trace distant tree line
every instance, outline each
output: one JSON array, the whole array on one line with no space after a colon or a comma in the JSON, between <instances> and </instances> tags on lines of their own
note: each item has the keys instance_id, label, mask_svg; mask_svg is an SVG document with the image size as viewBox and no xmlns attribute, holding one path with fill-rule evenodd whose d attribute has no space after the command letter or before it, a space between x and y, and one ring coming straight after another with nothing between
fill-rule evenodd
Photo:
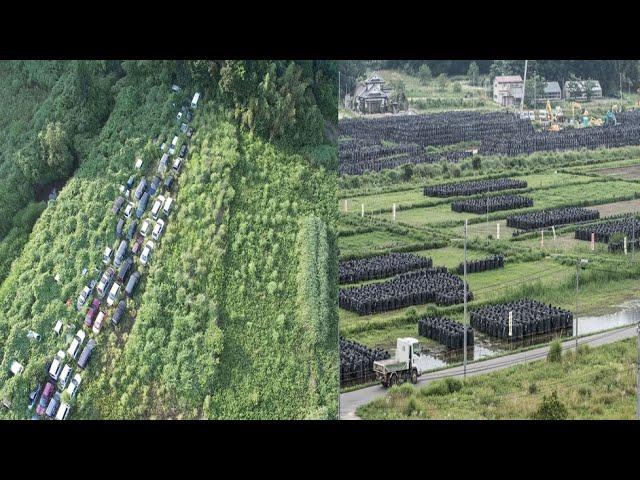
<instances>
[{"instance_id":1,"label":"distant tree line","mask_svg":"<svg viewBox=\"0 0 640 480\"><path fill-rule=\"evenodd\" d=\"M469 77L471 82L477 84L480 75L488 75L491 81L497 75L524 75L524 60L353 60L339 62L342 85L341 92L351 91L355 87L355 83L364 77L367 71L388 69L399 70L422 79L438 78L441 74L448 77L463 75ZM574 79L594 79L600 82L605 96L617 96L621 86L623 91L635 91L640 83L640 61L636 60L528 60L528 76L537 75L541 78L562 83Z\"/></svg>"}]
</instances>

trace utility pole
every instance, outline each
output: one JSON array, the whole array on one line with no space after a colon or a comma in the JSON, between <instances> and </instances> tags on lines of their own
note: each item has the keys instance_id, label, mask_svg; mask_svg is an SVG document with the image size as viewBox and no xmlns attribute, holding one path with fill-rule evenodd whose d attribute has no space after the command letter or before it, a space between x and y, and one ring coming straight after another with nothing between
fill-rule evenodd
<instances>
[{"instance_id":1,"label":"utility pole","mask_svg":"<svg viewBox=\"0 0 640 480\"><path fill-rule=\"evenodd\" d=\"M487 241L490 233L489 218L489 210L488 199L489 201L488 193L486 193L486 215L487 235Z\"/></svg>"},{"instance_id":2,"label":"utility pole","mask_svg":"<svg viewBox=\"0 0 640 480\"><path fill-rule=\"evenodd\" d=\"M528 60L525 60L524 74L523 89L521 101L520 112L522 115L523 110L525 93L527 72Z\"/></svg>"},{"instance_id":3,"label":"utility pole","mask_svg":"<svg viewBox=\"0 0 640 480\"><path fill-rule=\"evenodd\" d=\"M578 258L576 261L576 301L575 324L575 340L576 354L578 349L578 309L579 287L579 277L580 261Z\"/></svg>"},{"instance_id":4,"label":"utility pole","mask_svg":"<svg viewBox=\"0 0 640 480\"><path fill-rule=\"evenodd\" d=\"M636 217L634 214L632 217L632 262L635 261L635 225Z\"/></svg>"},{"instance_id":5,"label":"utility pole","mask_svg":"<svg viewBox=\"0 0 640 480\"><path fill-rule=\"evenodd\" d=\"M464 311L463 315L464 333L463 345L464 355L463 361L464 379L466 379L467 361L467 231L468 221L469 220L465 219L464 244L464 281L463 279L464 287Z\"/></svg>"},{"instance_id":6,"label":"utility pole","mask_svg":"<svg viewBox=\"0 0 640 480\"><path fill-rule=\"evenodd\" d=\"M338 96L338 108L340 108L341 94L341 86L340 69L338 72L339 81Z\"/></svg>"}]
</instances>

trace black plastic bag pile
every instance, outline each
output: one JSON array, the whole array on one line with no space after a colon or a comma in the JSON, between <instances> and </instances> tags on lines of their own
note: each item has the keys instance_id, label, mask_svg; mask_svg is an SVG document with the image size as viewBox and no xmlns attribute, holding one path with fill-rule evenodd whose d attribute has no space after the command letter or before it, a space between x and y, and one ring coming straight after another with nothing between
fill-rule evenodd
<instances>
[{"instance_id":1,"label":"black plastic bag pile","mask_svg":"<svg viewBox=\"0 0 640 480\"><path fill-rule=\"evenodd\" d=\"M513 228L526 231L540 229L546 227L577 223L599 219L599 212L596 210L577 207L562 208L546 210L535 212L531 212L507 217L507 226Z\"/></svg>"},{"instance_id":2,"label":"black plastic bag pile","mask_svg":"<svg viewBox=\"0 0 640 480\"><path fill-rule=\"evenodd\" d=\"M416 305L433 302L439 305L451 305L464 302L464 283L461 277L448 273L446 267L440 267L429 269L423 269L401 274L385 282L373 283L358 287L342 288L339 293L339 306L344 309L355 312L361 315L369 315ZM473 294L468 290L467 295L467 301L473 300Z\"/></svg>"},{"instance_id":3,"label":"black plastic bag pile","mask_svg":"<svg viewBox=\"0 0 640 480\"><path fill-rule=\"evenodd\" d=\"M339 341L340 357L340 381L342 386L369 381L374 379L373 364L375 361L389 359L391 355L386 351L378 348L373 349L354 341L344 339L341 336Z\"/></svg>"},{"instance_id":4,"label":"black plastic bag pile","mask_svg":"<svg viewBox=\"0 0 640 480\"><path fill-rule=\"evenodd\" d=\"M476 273L505 267L504 266L504 256L499 254L488 257L484 259L480 259L471 261L467 261L467 273ZM464 262L461 262L457 268L456 272L460 275L464 274Z\"/></svg>"},{"instance_id":5,"label":"black plastic bag pile","mask_svg":"<svg viewBox=\"0 0 640 480\"><path fill-rule=\"evenodd\" d=\"M423 192L425 196L441 197L466 196L481 193L511 189L527 188L527 182L510 178L499 178L493 179L454 183L440 184L424 187Z\"/></svg>"},{"instance_id":6,"label":"black plastic bag pile","mask_svg":"<svg viewBox=\"0 0 640 480\"><path fill-rule=\"evenodd\" d=\"M569 311L565 310L530 299L521 299L514 302L487 306L470 312L470 324L475 329L496 338L512 341L517 341L530 338L534 336L556 332L573 332L573 314ZM512 311L512 335L509 336L509 311Z\"/></svg>"},{"instance_id":7,"label":"black plastic bag pile","mask_svg":"<svg viewBox=\"0 0 640 480\"><path fill-rule=\"evenodd\" d=\"M425 317L418 320L418 334L436 341L444 345L450 349L464 349L464 326L459 323L443 317ZM473 328L467 327L467 346L470 347L474 345L474 335Z\"/></svg>"},{"instance_id":8,"label":"black plastic bag pile","mask_svg":"<svg viewBox=\"0 0 640 480\"><path fill-rule=\"evenodd\" d=\"M384 278L407 272L413 270L432 267L432 260L412 253L392 253L361 259L344 261L339 263L339 284L352 283L377 279Z\"/></svg>"},{"instance_id":9,"label":"black plastic bag pile","mask_svg":"<svg viewBox=\"0 0 640 480\"><path fill-rule=\"evenodd\" d=\"M633 217L629 217L618 220L598 223L580 228L575 231L575 238L579 240L591 241L591 233L594 233L596 242L608 243L614 234L620 233L628 237L628 241L631 241L635 232L635 238L640 237L640 221Z\"/></svg>"},{"instance_id":10,"label":"black plastic bag pile","mask_svg":"<svg viewBox=\"0 0 640 480\"><path fill-rule=\"evenodd\" d=\"M461 213L466 212L478 214L483 214L497 211L508 210L531 207L533 206L533 200L527 197L516 195L500 195L491 197L471 199L456 201L451 203L451 207L452 211Z\"/></svg>"}]
</instances>

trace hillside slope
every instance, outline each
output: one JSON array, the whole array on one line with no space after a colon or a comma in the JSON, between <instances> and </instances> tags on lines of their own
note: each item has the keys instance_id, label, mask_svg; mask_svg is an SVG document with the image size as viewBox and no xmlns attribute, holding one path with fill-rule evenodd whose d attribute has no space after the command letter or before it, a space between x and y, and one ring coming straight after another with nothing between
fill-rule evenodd
<instances>
[{"instance_id":1,"label":"hillside slope","mask_svg":"<svg viewBox=\"0 0 640 480\"><path fill-rule=\"evenodd\" d=\"M75 312L75 300L85 284L99 273L101 252L113 239L114 219L108 212L120 184L126 181L136 156L151 160L151 152L156 152L149 139L168 131L174 116L173 99L168 85L160 79L161 65L151 63L138 65L132 62L127 76L118 82L115 107L86 159L73 177L61 191L57 201L48 207L37 222L21 255L13 264L10 274L0 288L0 397L9 400L16 406L9 411L2 409L0 415L21 419L25 414L28 392L36 382L44 379L45 366L59 349L65 349L76 330L80 327L84 313ZM10 378L9 366L14 359L25 365L24 374ZM57 319L68 325L65 335L57 336L51 331ZM29 329L41 334L42 341L30 341L26 335ZM88 378L97 367L97 361L87 369Z\"/></svg>"},{"instance_id":2,"label":"hillside slope","mask_svg":"<svg viewBox=\"0 0 640 480\"><path fill-rule=\"evenodd\" d=\"M99 335L88 333L98 344L72 405L71 418L337 418L338 383L335 232L336 177L308 157L277 147L243 130L213 96L195 112L193 136L184 168L179 177L174 206L164 234L148 266L137 266L144 275L118 328L107 324ZM86 159L63 189L56 203L45 210L0 290L0 398L11 400L11 409L0 408L0 417L23 418L32 414L27 410L28 394L37 380L45 381L47 364L59 349L65 350L82 324L85 310L75 312L75 299L86 283L102 271L101 254L105 245L115 245L114 218L109 209L119 187L132 172L135 158L142 157L147 173L154 169L160 156L159 142L176 132L175 113L186 96L170 93L171 68L158 62L125 62L126 75L114 86L114 108ZM22 374L12 378L8 367L16 359L26 367ZM61 337L51 332L57 319L69 326ZM43 335L40 343L25 337L29 328ZM332 146L320 147L323 156L337 154Z\"/></svg>"}]
</instances>

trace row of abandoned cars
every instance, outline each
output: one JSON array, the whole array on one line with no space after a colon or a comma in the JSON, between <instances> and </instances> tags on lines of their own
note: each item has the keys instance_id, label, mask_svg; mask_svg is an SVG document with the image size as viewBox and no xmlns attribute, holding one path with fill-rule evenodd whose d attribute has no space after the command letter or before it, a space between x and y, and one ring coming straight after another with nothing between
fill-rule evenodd
<instances>
[{"instance_id":1,"label":"row of abandoned cars","mask_svg":"<svg viewBox=\"0 0 640 480\"><path fill-rule=\"evenodd\" d=\"M48 369L48 380L44 388L39 383L29 396L29 409L36 407L32 420L44 417L65 420L71 409L70 403L62 401L62 394L66 389L70 399L74 398L82 381L80 373L74 373L73 362L79 371L86 368L97 345L97 338L111 313L111 323L115 328L120 324L127 310L127 299L132 296L141 278L141 273L136 270L136 263L143 267L149 264L152 254L165 229L174 201L171 196L176 178L180 173L188 151L186 141L177 150L178 134L169 145L165 142L160 147L162 155L153 179L149 183L143 173L134 191L137 174L131 175L125 184L120 186L120 194L111 206L111 213L117 217L114 245L105 247L102 257L104 269L98 281L92 279L83 289L76 300L76 308L80 313L89 301L83 324L74 336L67 350L58 351ZM189 140L194 132L184 121L191 122L194 114L184 105L176 116L181 130ZM60 336L64 328L63 321L57 321L53 331ZM144 167L142 159L136 159L135 169L142 172ZM197 105L198 92L191 104L192 111ZM172 168L168 168L172 156L177 157L171 162ZM148 205L153 201L153 207L148 212ZM94 338L86 338L93 333Z\"/></svg>"}]
</instances>

